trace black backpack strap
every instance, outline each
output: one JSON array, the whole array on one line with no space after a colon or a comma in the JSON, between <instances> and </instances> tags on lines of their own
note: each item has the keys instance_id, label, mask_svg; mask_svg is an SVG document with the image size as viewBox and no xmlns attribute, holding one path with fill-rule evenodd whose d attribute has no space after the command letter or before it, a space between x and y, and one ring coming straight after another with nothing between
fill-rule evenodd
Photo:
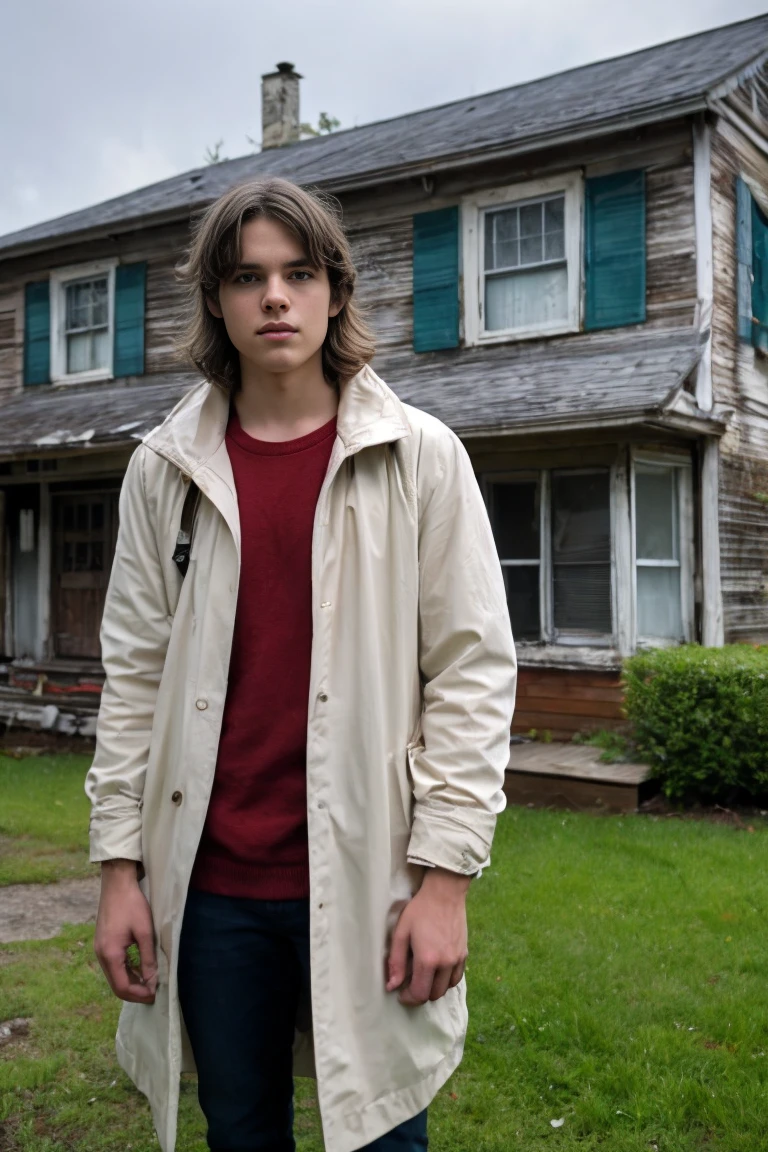
<instances>
[{"instance_id":1,"label":"black backpack strap","mask_svg":"<svg viewBox=\"0 0 768 1152\"><path fill-rule=\"evenodd\" d=\"M179 531L177 537L175 550L172 557L178 568L182 577L186 575L189 563L189 559L195 519L201 493L196 484L190 479L183 506Z\"/></svg>"}]
</instances>

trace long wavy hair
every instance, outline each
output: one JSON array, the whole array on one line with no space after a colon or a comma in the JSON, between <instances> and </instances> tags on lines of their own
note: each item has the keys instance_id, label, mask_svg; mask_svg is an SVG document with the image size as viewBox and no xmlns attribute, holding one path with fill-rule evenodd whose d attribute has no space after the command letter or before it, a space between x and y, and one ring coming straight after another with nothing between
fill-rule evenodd
<instances>
[{"instance_id":1,"label":"long wavy hair","mask_svg":"<svg viewBox=\"0 0 768 1152\"><path fill-rule=\"evenodd\" d=\"M353 297L357 277L341 221L341 207L336 199L318 190L306 190L285 179L270 177L234 187L212 204L193 225L193 236L184 261L177 268L177 278L186 287L186 320L179 343L179 352L194 363L205 377L231 394L240 387L240 355L229 338L223 320L212 315L205 299L218 300L220 282L235 273L240 259L241 228L246 221L262 216L286 226L302 245L312 265L326 268L331 288L331 301L343 304L337 315L329 318L328 331L322 347L322 368L326 380L337 387L352 377L375 355L375 342L359 305Z\"/></svg>"}]
</instances>

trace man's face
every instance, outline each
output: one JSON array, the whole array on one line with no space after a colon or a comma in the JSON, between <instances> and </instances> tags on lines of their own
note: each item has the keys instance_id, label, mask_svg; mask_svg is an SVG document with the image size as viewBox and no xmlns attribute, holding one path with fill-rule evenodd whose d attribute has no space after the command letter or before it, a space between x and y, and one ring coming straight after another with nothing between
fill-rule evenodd
<instances>
[{"instance_id":1,"label":"man's face","mask_svg":"<svg viewBox=\"0 0 768 1152\"><path fill-rule=\"evenodd\" d=\"M326 269L312 267L300 243L286 227L274 220L258 217L244 223L241 232L240 264L231 277L220 282L218 302L208 299L208 306L213 315L223 318L228 335L241 357L259 371L275 374L296 371L314 358L320 363L322 345L326 336L329 318L340 312L340 306L331 302L331 291Z\"/></svg>"}]
</instances>

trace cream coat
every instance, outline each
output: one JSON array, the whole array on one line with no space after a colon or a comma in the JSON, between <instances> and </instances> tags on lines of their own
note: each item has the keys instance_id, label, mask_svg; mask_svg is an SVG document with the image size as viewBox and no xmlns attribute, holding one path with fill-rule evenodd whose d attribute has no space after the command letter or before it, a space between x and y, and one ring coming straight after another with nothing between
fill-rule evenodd
<instances>
[{"instance_id":1,"label":"cream coat","mask_svg":"<svg viewBox=\"0 0 768 1152\"><path fill-rule=\"evenodd\" d=\"M307 744L312 1030L295 1033L294 1072L316 1077L325 1146L331 1152L356 1150L425 1108L461 1061L467 1022L465 979L435 1002L407 1008L384 990L388 941L400 913L421 882L423 861L471 876L487 865L497 815L504 807L503 783L514 700L516 664L501 570L482 497L464 447L445 424L401 402L369 366L342 387L335 442L316 509L312 547L313 634ZM180 1071L194 1068L177 1001L176 956L187 887L211 792L226 691L239 578L240 530L235 487L224 438L229 404L222 390L205 382L191 391L137 449L128 465L120 500L120 528L101 632L106 681L99 717L96 755L85 786L92 803L91 860L126 858L144 862L143 888L152 906L158 950L159 986L154 1006L124 1004L116 1042L120 1064L150 1100L163 1152L174 1150ZM171 559L189 476L202 491L187 577L183 581Z\"/></svg>"}]
</instances>

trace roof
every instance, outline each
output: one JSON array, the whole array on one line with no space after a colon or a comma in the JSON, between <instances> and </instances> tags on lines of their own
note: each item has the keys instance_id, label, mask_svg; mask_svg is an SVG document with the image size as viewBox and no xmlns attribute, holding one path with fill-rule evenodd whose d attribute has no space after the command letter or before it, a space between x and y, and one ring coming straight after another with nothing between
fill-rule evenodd
<instances>
[{"instance_id":1,"label":"roof","mask_svg":"<svg viewBox=\"0 0 768 1152\"><path fill-rule=\"evenodd\" d=\"M190 171L86 209L0 237L0 256L49 248L66 238L118 231L148 218L157 221L179 218L208 203L235 184L265 174L278 175L306 185L319 185L337 191L379 183L382 179L428 172L449 164L552 143L577 136L626 128L704 109L708 94L758 61L768 51L768 14L637 52L552 75L542 79Z\"/></svg>"},{"instance_id":2,"label":"roof","mask_svg":"<svg viewBox=\"0 0 768 1152\"><path fill-rule=\"evenodd\" d=\"M657 421L675 422L677 396L698 362L701 335L693 328L683 328L573 336L544 345L522 343L464 350L459 358L454 353L408 354L377 358L372 366L403 401L428 411L468 438L479 434L625 425L632 422ZM0 429L0 458L62 453L135 444L160 423L186 391L200 382L197 375L181 372L136 378L136 382L78 387L26 389L3 405Z\"/></svg>"},{"instance_id":3,"label":"roof","mask_svg":"<svg viewBox=\"0 0 768 1152\"><path fill-rule=\"evenodd\" d=\"M696 328L639 329L565 337L545 343L522 342L462 350L461 357L443 353L400 356L374 361L374 367L402 400L430 412L463 436L476 436L482 433L527 432L672 421L677 412L677 398L699 362L702 336Z\"/></svg>"}]
</instances>

